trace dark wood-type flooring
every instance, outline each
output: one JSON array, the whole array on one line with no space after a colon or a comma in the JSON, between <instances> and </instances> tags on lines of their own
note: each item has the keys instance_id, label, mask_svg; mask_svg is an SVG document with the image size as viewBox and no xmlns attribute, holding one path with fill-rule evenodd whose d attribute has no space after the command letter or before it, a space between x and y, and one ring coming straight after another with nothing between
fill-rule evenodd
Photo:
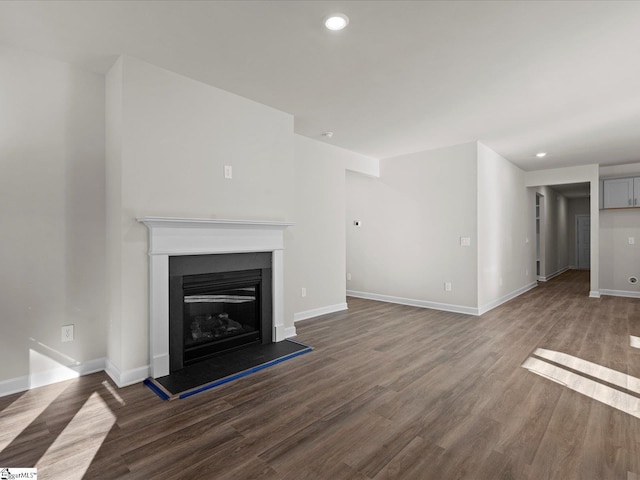
<instances>
[{"instance_id":1,"label":"dark wood-type flooring","mask_svg":"<svg viewBox=\"0 0 640 480\"><path fill-rule=\"evenodd\" d=\"M216 479L271 479L294 480L317 479L564 479L640 479L640 419L521 367L537 348L560 352L621 372L628 383L622 386L591 378L608 392L622 391L622 400L640 397L634 390L640 377L640 350L629 346L629 335L640 336L640 300L614 297L588 299L588 272L570 271L482 316L477 317L350 298L348 311L297 323L298 339L315 347L313 352L224 386L183 400L164 402L141 384L117 390L103 372L0 399L0 466L38 467L39 478Z\"/></svg>"}]
</instances>

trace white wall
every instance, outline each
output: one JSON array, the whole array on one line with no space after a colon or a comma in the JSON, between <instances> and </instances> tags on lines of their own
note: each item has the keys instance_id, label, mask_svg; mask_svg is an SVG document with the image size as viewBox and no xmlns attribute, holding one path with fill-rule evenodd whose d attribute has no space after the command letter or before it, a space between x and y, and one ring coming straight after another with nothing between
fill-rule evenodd
<instances>
[{"instance_id":1,"label":"white wall","mask_svg":"<svg viewBox=\"0 0 640 480\"><path fill-rule=\"evenodd\" d=\"M351 173L347 174L347 272L351 274L351 281L347 280L348 293L357 296L476 314L481 314L535 286L535 191L526 187L524 172L481 143L472 143L382 160L380 179ZM566 200L554 197L553 230L555 244L548 249L553 258L548 263L554 265L566 261ZM459 237L471 237L471 247L461 247ZM453 291L445 292L444 283L452 282ZM558 236L562 238L563 250L557 243ZM363 222L361 227L353 226L355 220ZM542 190L551 195L546 186Z\"/></svg>"},{"instance_id":2,"label":"white wall","mask_svg":"<svg viewBox=\"0 0 640 480\"><path fill-rule=\"evenodd\" d=\"M129 57L123 57L120 85L117 72L113 72L114 82L108 82L108 100L117 101L120 94L111 89L121 89L122 111L118 126L113 127L107 141L113 146L108 157L107 173L120 178L109 178L109 185L120 184L120 206L115 198L110 201L112 208L120 208L120 215L109 216L110 241L119 241L120 247L112 245L115 258L110 258L117 266L111 289L117 298L110 301L111 338L121 344L120 356L110 356L110 360L123 382L133 381L144 375L148 360L147 228L135 220L138 216L165 216L273 220L292 220L295 212L294 191L295 180L293 118L287 114ZM233 166L233 180L223 179L223 165ZM285 321L285 327L294 325L290 315ZM291 304L287 302L286 311L293 312ZM285 285L290 281L285 271Z\"/></svg>"},{"instance_id":3,"label":"white wall","mask_svg":"<svg viewBox=\"0 0 640 480\"><path fill-rule=\"evenodd\" d=\"M379 169L379 161L343 149L296 135L295 140L295 226L290 228L286 246L287 297L295 319L299 320L325 313L346 309L345 288L345 174L347 168L375 174ZM303 286L306 290L306 297L301 296Z\"/></svg>"},{"instance_id":4,"label":"white wall","mask_svg":"<svg viewBox=\"0 0 640 480\"><path fill-rule=\"evenodd\" d=\"M603 166L599 167L599 174L601 178L609 178L631 176L636 176L640 175L640 163L634 163L630 164L621 165L613 166Z\"/></svg>"},{"instance_id":5,"label":"white wall","mask_svg":"<svg viewBox=\"0 0 640 480\"><path fill-rule=\"evenodd\" d=\"M535 267L535 199L534 192L524 187L524 172L484 145L479 142L478 147L478 305L481 312L535 285L536 274Z\"/></svg>"},{"instance_id":6,"label":"white wall","mask_svg":"<svg viewBox=\"0 0 640 480\"><path fill-rule=\"evenodd\" d=\"M627 281L630 276L640 277L640 209L606 209L600 211L600 274L601 292L608 294L640 296L640 284L632 284ZM600 177L640 176L640 163L632 164L614 167L600 167ZM635 244L630 245L628 240L630 236L635 238Z\"/></svg>"},{"instance_id":7,"label":"white wall","mask_svg":"<svg viewBox=\"0 0 640 480\"><path fill-rule=\"evenodd\" d=\"M442 149L381 160L380 179L347 172L346 205L347 271L352 277L347 283L349 293L358 295L367 294L390 300L397 296L427 306L450 308L471 312L477 305L477 207L476 142ZM460 247L460 237L471 237L471 247ZM444 291L444 282L452 282L452 292ZM363 222L361 227L353 226L354 219Z\"/></svg>"},{"instance_id":8,"label":"white wall","mask_svg":"<svg viewBox=\"0 0 640 480\"><path fill-rule=\"evenodd\" d=\"M106 354L105 326L104 129L104 77L78 70L66 64L0 46L0 160L2 167L0 178L0 322L0 394L23 389L74 374L65 368L71 366L80 371L91 369L90 362L102 360ZM75 341L61 344L61 325L75 324Z\"/></svg>"},{"instance_id":9,"label":"white wall","mask_svg":"<svg viewBox=\"0 0 640 480\"><path fill-rule=\"evenodd\" d=\"M624 210L603 210L601 214L600 227L601 257L601 268L600 272L601 286L603 293L616 294L623 294L627 292L633 292L640 297L640 284L629 284L628 277L634 276L640 279L640 212L634 209ZM635 244L629 245L628 237L635 237Z\"/></svg>"}]
</instances>

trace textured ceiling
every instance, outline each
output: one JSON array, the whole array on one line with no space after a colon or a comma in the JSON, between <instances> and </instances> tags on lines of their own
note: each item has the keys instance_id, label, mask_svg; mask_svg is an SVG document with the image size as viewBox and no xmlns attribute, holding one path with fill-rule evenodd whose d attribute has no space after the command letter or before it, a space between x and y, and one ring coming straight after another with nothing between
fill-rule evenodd
<instances>
[{"instance_id":1,"label":"textured ceiling","mask_svg":"<svg viewBox=\"0 0 640 480\"><path fill-rule=\"evenodd\" d=\"M478 140L526 170L595 163L618 164L640 161L640 2L584 1L489 2L315 1L197 2L181 1L59 2L1 1L0 6L0 42L104 73L119 54L127 54L295 115L296 132L367 155L380 158ZM342 32L329 32L322 27L323 16L337 10L350 16L350 26ZM550 152L544 160L533 157L538 150ZM326 129L335 132L331 140L320 136Z\"/></svg>"}]
</instances>

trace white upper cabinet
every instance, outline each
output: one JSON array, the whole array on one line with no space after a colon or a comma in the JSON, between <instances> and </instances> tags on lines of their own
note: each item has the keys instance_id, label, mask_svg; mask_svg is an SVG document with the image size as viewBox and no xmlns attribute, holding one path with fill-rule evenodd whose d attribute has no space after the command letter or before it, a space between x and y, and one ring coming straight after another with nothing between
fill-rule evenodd
<instances>
[{"instance_id":1,"label":"white upper cabinet","mask_svg":"<svg viewBox=\"0 0 640 480\"><path fill-rule=\"evenodd\" d=\"M640 207L640 177L636 177L635 179L634 177L634 198L633 205L636 207Z\"/></svg>"},{"instance_id":2,"label":"white upper cabinet","mask_svg":"<svg viewBox=\"0 0 640 480\"><path fill-rule=\"evenodd\" d=\"M626 178L604 179L603 186L603 195L604 199L603 204L604 208L617 208L634 207L634 181L635 179L636 190L638 199L635 203L640 204L640 177L638 178Z\"/></svg>"}]
</instances>

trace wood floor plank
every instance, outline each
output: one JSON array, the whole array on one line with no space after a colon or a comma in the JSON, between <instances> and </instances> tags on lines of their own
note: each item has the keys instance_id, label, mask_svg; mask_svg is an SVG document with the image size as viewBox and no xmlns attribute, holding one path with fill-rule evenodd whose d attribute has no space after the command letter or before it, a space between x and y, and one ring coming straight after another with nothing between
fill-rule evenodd
<instances>
[{"instance_id":1,"label":"wood floor plank","mask_svg":"<svg viewBox=\"0 0 640 480\"><path fill-rule=\"evenodd\" d=\"M391 480L395 479L412 480L412 479L421 480L429 479L431 472L431 466L437 459L443 455L444 449L436 445L431 444L419 437L416 437L393 457L373 478L376 480Z\"/></svg>"}]
</instances>

